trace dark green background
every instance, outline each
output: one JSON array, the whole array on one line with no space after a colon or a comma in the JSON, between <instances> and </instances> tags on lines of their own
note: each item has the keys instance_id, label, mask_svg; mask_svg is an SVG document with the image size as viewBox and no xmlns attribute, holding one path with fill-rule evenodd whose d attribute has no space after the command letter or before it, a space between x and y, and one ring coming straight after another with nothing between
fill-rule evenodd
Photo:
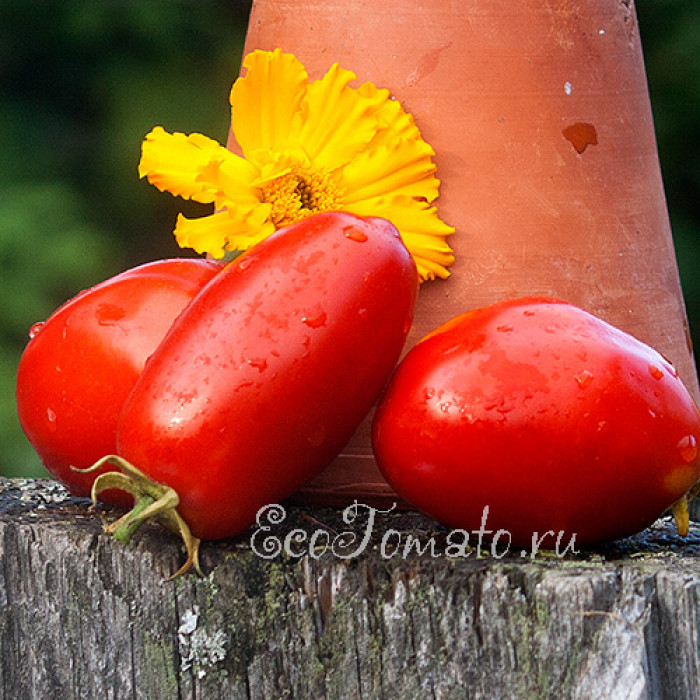
<instances>
[{"instance_id":1,"label":"dark green background","mask_svg":"<svg viewBox=\"0 0 700 700\"><path fill-rule=\"evenodd\" d=\"M172 131L198 131L225 142L228 126L228 92L239 67L249 0L0 0L0 300L0 475L46 475L20 431L15 414L14 387L16 366L30 326L78 291L135 264L162 257L184 255L169 234L177 212L188 207L139 180L136 171L142 137L157 123ZM687 306L697 345L700 334L700 150L700 3L690 0L639 0L637 5L666 190Z\"/></svg>"}]
</instances>

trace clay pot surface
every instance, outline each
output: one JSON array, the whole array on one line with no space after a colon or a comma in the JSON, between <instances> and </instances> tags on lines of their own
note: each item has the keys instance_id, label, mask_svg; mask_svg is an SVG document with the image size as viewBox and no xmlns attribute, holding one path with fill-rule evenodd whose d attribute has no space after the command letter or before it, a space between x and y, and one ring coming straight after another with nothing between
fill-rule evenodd
<instances>
[{"instance_id":1,"label":"clay pot surface","mask_svg":"<svg viewBox=\"0 0 700 700\"><path fill-rule=\"evenodd\" d=\"M459 313L504 299L527 295L556 296L578 305L655 347L673 363L697 400L699 392L660 171L639 32L633 3L616 0L463 0L254 0L244 53L257 49L292 51L305 65L312 80L321 77L334 61L358 74L358 84L367 80L391 91L414 117L424 136L436 151L437 173L442 182L438 205L441 217L457 230L450 240L456 256L449 280L423 283L408 348L429 331ZM357 499L367 503L388 504L397 499L380 474L372 458L369 417L339 458L300 494L306 501L340 505Z\"/></svg>"}]
</instances>

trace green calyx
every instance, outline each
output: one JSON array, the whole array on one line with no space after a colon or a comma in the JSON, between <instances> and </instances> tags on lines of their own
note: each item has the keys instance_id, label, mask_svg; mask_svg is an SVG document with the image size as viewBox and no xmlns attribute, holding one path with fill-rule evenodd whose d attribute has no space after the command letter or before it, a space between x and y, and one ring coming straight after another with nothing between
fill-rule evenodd
<instances>
[{"instance_id":1,"label":"green calyx","mask_svg":"<svg viewBox=\"0 0 700 700\"><path fill-rule=\"evenodd\" d=\"M193 568L203 576L199 562L199 552L200 540L192 535L188 526L177 511L179 496L174 489L154 481L128 461L116 455L107 455L86 469L75 469L80 473L89 473L100 469L107 465L115 466L118 471L108 471L98 476L92 485L91 497L94 505L103 491L115 489L129 493L134 498L134 505L131 510L117 520L105 525L105 532L113 536L117 541L128 544L132 535L144 522L155 520L175 533L183 540L187 554L187 559L183 566L167 580L173 580Z\"/></svg>"}]
</instances>

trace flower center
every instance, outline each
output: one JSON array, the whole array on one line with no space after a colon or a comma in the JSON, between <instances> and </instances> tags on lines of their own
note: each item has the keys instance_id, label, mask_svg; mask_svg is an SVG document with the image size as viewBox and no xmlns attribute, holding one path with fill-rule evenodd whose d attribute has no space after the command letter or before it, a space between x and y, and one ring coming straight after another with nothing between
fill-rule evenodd
<instances>
[{"instance_id":1,"label":"flower center","mask_svg":"<svg viewBox=\"0 0 700 700\"><path fill-rule=\"evenodd\" d=\"M261 187L261 201L272 204L271 220L277 228L289 225L319 212L340 210L343 200L343 192L330 174L294 165L290 171L273 180L266 183Z\"/></svg>"}]
</instances>

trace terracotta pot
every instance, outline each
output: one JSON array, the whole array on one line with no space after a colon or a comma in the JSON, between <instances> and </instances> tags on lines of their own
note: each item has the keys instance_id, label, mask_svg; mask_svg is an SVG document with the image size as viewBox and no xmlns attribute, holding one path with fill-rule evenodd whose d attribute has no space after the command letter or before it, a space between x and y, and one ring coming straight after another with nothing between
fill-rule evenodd
<instances>
[{"instance_id":1,"label":"terracotta pot","mask_svg":"<svg viewBox=\"0 0 700 700\"><path fill-rule=\"evenodd\" d=\"M244 52L280 47L297 55L315 80L335 62L381 87L389 88L411 114L434 149L442 188L438 204L442 218L458 229L451 241L457 257L448 280L423 283L410 345L451 316L498 300L530 294L552 295L575 303L655 347L673 362L697 400L698 386L662 184L634 2L614 0L462 0L254 0ZM382 504L396 500L372 459L368 419L335 463L301 492L305 500L339 505L357 500Z\"/></svg>"}]
</instances>

